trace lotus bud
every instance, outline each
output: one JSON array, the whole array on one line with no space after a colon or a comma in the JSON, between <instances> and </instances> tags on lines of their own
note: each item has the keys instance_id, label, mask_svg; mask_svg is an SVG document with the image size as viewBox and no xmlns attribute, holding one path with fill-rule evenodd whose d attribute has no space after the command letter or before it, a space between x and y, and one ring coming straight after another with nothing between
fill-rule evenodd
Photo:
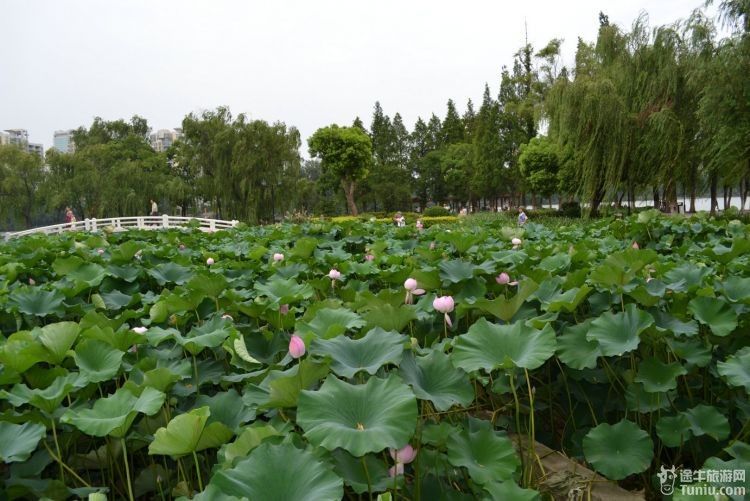
<instances>
[{"instance_id":1,"label":"lotus bud","mask_svg":"<svg viewBox=\"0 0 750 501\"><path fill-rule=\"evenodd\" d=\"M522 243L521 239L514 237L511 241L511 243L515 246L520 246Z\"/></svg>"},{"instance_id":2,"label":"lotus bud","mask_svg":"<svg viewBox=\"0 0 750 501\"><path fill-rule=\"evenodd\" d=\"M98 250L97 248L97 253L100 255L104 254L104 249L100 248Z\"/></svg>"},{"instance_id":3,"label":"lotus bud","mask_svg":"<svg viewBox=\"0 0 750 501\"><path fill-rule=\"evenodd\" d=\"M36 281L32 278L29 278L28 281L29 285L34 286L32 285L36 285Z\"/></svg>"},{"instance_id":4,"label":"lotus bud","mask_svg":"<svg viewBox=\"0 0 750 501\"><path fill-rule=\"evenodd\" d=\"M277 253L273 254L273 259L275 262L279 262L284 260L284 254L280 253Z\"/></svg>"},{"instance_id":5,"label":"lotus bud","mask_svg":"<svg viewBox=\"0 0 750 501\"><path fill-rule=\"evenodd\" d=\"M292 335L289 345L289 353L293 358L297 359L301 357L305 354L306 350L304 342L300 337L296 335Z\"/></svg>"},{"instance_id":6,"label":"lotus bud","mask_svg":"<svg viewBox=\"0 0 750 501\"><path fill-rule=\"evenodd\" d=\"M632 248L638 250L640 248L638 243L636 242L638 241L634 241L632 244Z\"/></svg>"},{"instance_id":7,"label":"lotus bud","mask_svg":"<svg viewBox=\"0 0 750 501\"><path fill-rule=\"evenodd\" d=\"M433 242L431 242L430 246L430 250L434 250L436 246L436 244L433 240Z\"/></svg>"},{"instance_id":8,"label":"lotus bud","mask_svg":"<svg viewBox=\"0 0 750 501\"><path fill-rule=\"evenodd\" d=\"M371 254L367 254L365 257L365 260L368 261L373 261L375 258L375 256Z\"/></svg>"},{"instance_id":9,"label":"lotus bud","mask_svg":"<svg viewBox=\"0 0 750 501\"><path fill-rule=\"evenodd\" d=\"M331 269L328 275L331 280L340 280L341 276L341 274L338 270L334 269Z\"/></svg>"},{"instance_id":10,"label":"lotus bud","mask_svg":"<svg viewBox=\"0 0 750 501\"><path fill-rule=\"evenodd\" d=\"M186 249L185 245L181 243L179 246L179 250L182 251Z\"/></svg>"},{"instance_id":11,"label":"lotus bud","mask_svg":"<svg viewBox=\"0 0 750 501\"><path fill-rule=\"evenodd\" d=\"M398 450L393 449L389 449L389 453L392 458L398 463L405 464L410 464L415 458L418 452L409 444Z\"/></svg>"},{"instance_id":12,"label":"lotus bud","mask_svg":"<svg viewBox=\"0 0 750 501\"><path fill-rule=\"evenodd\" d=\"M289 305L287 304L282 304L281 306L280 304L279 312L281 315L285 315L288 314L289 310Z\"/></svg>"},{"instance_id":13,"label":"lotus bud","mask_svg":"<svg viewBox=\"0 0 750 501\"><path fill-rule=\"evenodd\" d=\"M206 260L206 264L209 266L213 265L215 262L216 261L212 258L210 257Z\"/></svg>"},{"instance_id":14,"label":"lotus bud","mask_svg":"<svg viewBox=\"0 0 750 501\"><path fill-rule=\"evenodd\" d=\"M496 282L501 285L504 285L509 283L510 282L510 278L508 274L505 272L501 272L496 278Z\"/></svg>"},{"instance_id":15,"label":"lotus bud","mask_svg":"<svg viewBox=\"0 0 750 501\"><path fill-rule=\"evenodd\" d=\"M455 304L454 300L452 296L442 296L437 298L433 302L433 308L438 312L447 314L453 311Z\"/></svg>"},{"instance_id":16,"label":"lotus bud","mask_svg":"<svg viewBox=\"0 0 750 501\"><path fill-rule=\"evenodd\" d=\"M412 278L408 278L404 283L404 288L409 291L412 291L416 289L418 285L416 280Z\"/></svg>"}]
</instances>

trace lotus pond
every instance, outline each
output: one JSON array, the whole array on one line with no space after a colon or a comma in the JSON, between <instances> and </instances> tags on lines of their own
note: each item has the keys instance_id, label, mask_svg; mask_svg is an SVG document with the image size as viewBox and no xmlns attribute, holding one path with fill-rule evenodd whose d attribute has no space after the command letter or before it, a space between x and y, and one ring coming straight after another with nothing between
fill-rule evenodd
<instances>
[{"instance_id":1,"label":"lotus pond","mask_svg":"<svg viewBox=\"0 0 750 501\"><path fill-rule=\"evenodd\" d=\"M423 231L374 223L328 223L246 228L210 234L174 230L30 237L0 244L0 488L10 500L39 498L323 500L332 499L547 499L556 493L533 445L536 441L565 454L625 488L659 499L661 468L745 470L750 462L750 334L750 228L737 221L723 222L704 217L668 218L649 211L629 219L597 221L552 229L531 223L521 230L489 221L433 226ZM713 478L715 485L747 486L746 482Z\"/></svg>"}]
</instances>

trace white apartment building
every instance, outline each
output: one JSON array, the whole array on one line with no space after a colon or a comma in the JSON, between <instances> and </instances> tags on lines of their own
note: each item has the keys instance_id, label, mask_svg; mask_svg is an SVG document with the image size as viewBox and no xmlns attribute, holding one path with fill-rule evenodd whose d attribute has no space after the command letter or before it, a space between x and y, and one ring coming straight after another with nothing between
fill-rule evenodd
<instances>
[{"instance_id":1,"label":"white apartment building","mask_svg":"<svg viewBox=\"0 0 750 501\"><path fill-rule=\"evenodd\" d=\"M53 147L58 151L64 153L75 153L75 145L73 139L73 135L74 129L69 129L67 130L58 130L54 132Z\"/></svg>"},{"instance_id":2,"label":"white apartment building","mask_svg":"<svg viewBox=\"0 0 750 501\"><path fill-rule=\"evenodd\" d=\"M161 129L151 134L150 135L150 143L153 149L157 152L164 152L176 141L182 137L182 128L176 128L174 129Z\"/></svg>"}]
</instances>

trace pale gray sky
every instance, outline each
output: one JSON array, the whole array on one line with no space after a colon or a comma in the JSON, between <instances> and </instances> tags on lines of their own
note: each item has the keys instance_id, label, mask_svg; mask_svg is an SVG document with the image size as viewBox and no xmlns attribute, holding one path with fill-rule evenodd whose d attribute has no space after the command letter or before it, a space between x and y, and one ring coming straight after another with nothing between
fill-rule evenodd
<instances>
[{"instance_id":1,"label":"pale gray sky","mask_svg":"<svg viewBox=\"0 0 750 501\"><path fill-rule=\"evenodd\" d=\"M387 114L401 113L409 130L418 116L429 117L432 112L444 117L447 98L453 98L462 114L468 97L480 103L485 81L496 94L502 65L511 65L513 55L524 42L524 19L528 25L529 40L538 50L553 38L563 38L565 61L572 61L577 37L593 42L598 26L598 13L603 10L612 21L628 29L641 10L647 11L653 27L687 17L701 0L612 0L438 1L434 0L361 2L340 0L248 1L123 0L115 1L73 0L0 0L0 129L27 128L32 141L51 147L54 130L89 126L96 115L109 120L140 115L146 118L153 129L178 127L186 113L228 105L233 113L297 126L303 136L303 155L307 153L306 140L317 128L333 123L349 125L357 114L369 125L375 100L379 100Z\"/></svg>"}]
</instances>

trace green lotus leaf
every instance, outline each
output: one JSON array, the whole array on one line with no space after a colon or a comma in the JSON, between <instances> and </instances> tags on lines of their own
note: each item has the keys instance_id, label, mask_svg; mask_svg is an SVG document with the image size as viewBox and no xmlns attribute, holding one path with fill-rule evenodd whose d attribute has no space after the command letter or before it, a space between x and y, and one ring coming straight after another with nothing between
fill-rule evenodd
<instances>
[{"instance_id":1,"label":"green lotus leaf","mask_svg":"<svg viewBox=\"0 0 750 501\"><path fill-rule=\"evenodd\" d=\"M484 299L480 299L475 302L475 306L484 311L491 314L505 322L510 322L523 305L526 300L538 287L537 283L531 280L523 280L519 285L518 292L510 298L501 295L492 300Z\"/></svg>"},{"instance_id":2,"label":"green lotus leaf","mask_svg":"<svg viewBox=\"0 0 750 501\"><path fill-rule=\"evenodd\" d=\"M85 386L86 380L76 373L71 373L66 375L57 377L50 385L45 388L30 388L22 383L14 385L10 392L4 390L0 390L0 397L9 401L13 406L18 407L25 404L29 404L49 414L53 414L58 408L66 396L72 391Z\"/></svg>"},{"instance_id":3,"label":"green lotus leaf","mask_svg":"<svg viewBox=\"0 0 750 501\"><path fill-rule=\"evenodd\" d=\"M343 481L331 470L330 466L323 462L311 452L307 450L301 450L288 443L276 445L265 442L250 453L248 457L240 461L232 469L216 471L210 483L219 489L223 494L248 499L261 499L269 501L301 501L318 500L322 501L333 500L338 501L344 497Z\"/></svg>"},{"instance_id":4,"label":"green lotus leaf","mask_svg":"<svg viewBox=\"0 0 750 501\"><path fill-rule=\"evenodd\" d=\"M571 266L571 258L569 254L565 253L557 253L545 258L538 264L538 268L548 271L554 274L565 274L565 271Z\"/></svg>"},{"instance_id":5,"label":"green lotus leaf","mask_svg":"<svg viewBox=\"0 0 750 501\"><path fill-rule=\"evenodd\" d=\"M232 431L219 421L206 425L210 415L210 408L205 406L174 417L166 426L158 429L148 449L149 455L168 455L176 459L183 456L209 448L215 448L227 442L233 435Z\"/></svg>"},{"instance_id":6,"label":"green lotus leaf","mask_svg":"<svg viewBox=\"0 0 750 501\"><path fill-rule=\"evenodd\" d=\"M142 269L137 267L129 266L117 266L111 264L105 268L108 275L115 277L130 283L134 282L138 278L141 273Z\"/></svg>"},{"instance_id":7,"label":"green lotus leaf","mask_svg":"<svg viewBox=\"0 0 750 501\"><path fill-rule=\"evenodd\" d=\"M615 480L620 480L632 474L643 472L648 468L653 459L653 443L648 434L634 423L627 420L623 420L613 425L603 423L590 430L583 440L583 450L587 461L599 472L608 478Z\"/></svg>"},{"instance_id":8,"label":"green lotus leaf","mask_svg":"<svg viewBox=\"0 0 750 501\"><path fill-rule=\"evenodd\" d=\"M192 278L194 274L191 269L172 262L169 262L160 264L147 271L148 274L155 279L160 286L163 286L168 283L174 283L178 285L182 285L188 282Z\"/></svg>"},{"instance_id":9,"label":"green lotus leaf","mask_svg":"<svg viewBox=\"0 0 750 501\"><path fill-rule=\"evenodd\" d=\"M499 368L509 369L516 367L531 369L535 369L539 367L554 354L556 346L555 332L548 323L542 330L527 326L522 320L509 325L490 324L482 317L470 327L468 333L457 337L454 342L452 357L453 364L469 372L481 369L489 371Z\"/></svg>"},{"instance_id":10,"label":"green lotus leaf","mask_svg":"<svg viewBox=\"0 0 750 501\"><path fill-rule=\"evenodd\" d=\"M244 458L254 449L260 445L266 438L278 436L283 436L284 434L273 426L256 421L252 425L245 427L239 436L233 442L225 444L219 449L218 456L221 462L232 464L238 458Z\"/></svg>"},{"instance_id":11,"label":"green lotus leaf","mask_svg":"<svg viewBox=\"0 0 750 501\"><path fill-rule=\"evenodd\" d=\"M363 465L363 458L357 458L342 449L338 449L332 452L334 464L334 472L343 478L345 484L351 487L353 491L359 495L368 492L368 487L372 493L383 492L394 486L394 479L390 476L387 468L382 459L372 455L363 456L367 466L367 471ZM368 476L369 478L369 488L368 485Z\"/></svg>"},{"instance_id":12,"label":"green lotus leaf","mask_svg":"<svg viewBox=\"0 0 750 501\"><path fill-rule=\"evenodd\" d=\"M312 444L332 450L340 447L358 457L370 452L379 452L386 448L401 448L411 439L415 431L418 411L416 398L411 390L397 376L391 375L386 379L372 377L364 385L350 385L330 374L318 391L303 391L299 397L297 419L297 424L301 427Z\"/></svg>"},{"instance_id":13,"label":"green lotus leaf","mask_svg":"<svg viewBox=\"0 0 750 501\"><path fill-rule=\"evenodd\" d=\"M642 383L645 391L650 393L665 392L677 388L677 377L683 375L687 374L687 370L678 362L666 364L655 358L648 358L640 363L637 376L635 377L634 381Z\"/></svg>"},{"instance_id":14,"label":"green lotus leaf","mask_svg":"<svg viewBox=\"0 0 750 501\"><path fill-rule=\"evenodd\" d=\"M88 285L95 286L99 284L106 274L105 269L94 263L87 263L78 256L72 256L65 258L59 258L54 261L52 268L59 277L70 277L77 280L88 283Z\"/></svg>"},{"instance_id":15,"label":"green lotus leaf","mask_svg":"<svg viewBox=\"0 0 750 501\"><path fill-rule=\"evenodd\" d=\"M490 498L494 501L503 501L507 500L520 501L538 501L540 497L539 493L531 489L525 489L520 487L512 480L501 482L491 482L482 486L490 494Z\"/></svg>"},{"instance_id":16,"label":"green lotus leaf","mask_svg":"<svg viewBox=\"0 0 750 501\"><path fill-rule=\"evenodd\" d=\"M147 371L143 374L143 386L151 387L166 393L171 388L174 383L184 378L182 374L175 372L169 367L157 367L157 368Z\"/></svg>"},{"instance_id":17,"label":"green lotus leaf","mask_svg":"<svg viewBox=\"0 0 750 501\"><path fill-rule=\"evenodd\" d=\"M707 435L718 441L726 439L729 435L730 431L729 421L716 407L701 404L684 412L683 413L690 423L690 429L695 437Z\"/></svg>"},{"instance_id":18,"label":"green lotus leaf","mask_svg":"<svg viewBox=\"0 0 750 501\"><path fill-rule=\"evenodd\" d=\"M138 413L153 415L160 410L164 402L166 395L160 391L147 386L138 397L128 388L123 387L108 397L96 400L91 409L70 409L60 418L61 422L71 424L88 435L102 437L109 435L118 438L123 438L132 424Z\"/></svg>"},{"instance_id":19,"label":"green lotus leaf","mask_svg":"<svg viewBox=\"0 0 750 501\"><path fill-rule=\"evenodd\" d=\"M675 391L669 392L660 392L652 393L646 392L642 383L632 382L627 387L625 393L625 399L628 410L635 411L642 413L648 413L663 409L670 408L670 401L673 401L676 393Z\"/></svg>"},{"instance_id":20,"label":"green lotus leaf","mask_svg":"<svg viewBox=\"0 0 750 501\"><path fill-rule=\"evenodd\" d=\"M298 322L297 329L307 341L314 337L319 337L325 339L329 339L340 335L349 330L354 330L363 327L366 323L359 315L345 308L323 308L318 310L312 320L308 322Z\"/></svg>"},{"instance_id":21,"label":"green lotus leaf","mask_svg":"<svg viewBox=\"0 0 750 501\"><path fill-rule=\"evenodd\" d=\"M114 377L118 373L125 353L114 348L105 342L93 339L85 339L76 346L74 357L76 363L82 375L84 375L88 381L95 383L106 381Z\"/></svg>"},{"instance_id":22,"label":"green lotus leaf","mask_svg":"<svg viewBox=\"0 0 750 501\"><path fill-rule=\"evenodd\" d=\"M446 444L448 460L454 466L467 468L469 474L474 482L483 485L496 481L512 481L514 473L520 466L520 460L512 443L507 437L500 435L492 429L489 421L478 423L470 429L465 429L449 436Z\"/></svg>"},{"instance_id":23,"label":"green lotus leaf","mask_svg":"<svg viewBox=\"0 0 750 501\"><path fill-rule=\"evenodd\" d=\"M668 271L664 276L664 280L668 288L678 290L681 283L685 288L690 289L700 286L703 282L704 278L712 274L712 270L707 267L702 267L696 266L690 263L685 263Z\"/></svg>"},{"instance_id":24,"label":"green lotus leaf","mask_svg":"<svg viewBox=\"0 0 750 501\"><path fill-rule=\"evenodd\" d=\"M683 335L689 337L696 335L698 332L698 323L694 320L688 320L686 323L666 312L658 311L654 315L656 328L661 331L670 331L676 335L681 336Z\"/></svg>"},{"instance_id":25,"label":"green lotus leaf","mask_svg":"<svg viewBox=\"0 0 750 501\"><path fill-rule=\"evenodd\" d=\"M196 275L187 282L187 288L199 297L218 298L227 287L228 283L226 278L222 275L214 273L206 273L204 272Z\"/></svg>"},{"instance_id":26,"label":"green lotus leaf","mask_svg":"<svg viewBox=\"0 0 750 501\"><path fill-rule=\"evenodd\" d=\"M134 300L134 296L122 293L116 289L109 292L103 292L99 294L106 308L106 309L115 311L123 308L131 304Z\"/></svg>"},{"instance_id":27,"label":"green lotus leaf","mask_svg":"<svg viewBox=\"0 0 750 501\"><path fill-rule=\"evenodd\" d=\"M298 239L297 239L293 247L289 253L292 256L297 257L303 259L308 259L313 253L317 246L319 242L317 239L310 237L303 237Z\"/></svg>"},{"instance_id":28,"label":"green lotus leaf","mask_svg":"<svg viewBox=\"0 0 750 501\"><path fill-rule=\"evenodd\" d=\"M591 326L592 319L588 319L582 323L565 327L562 335L557 338L557 354L559 359L568 366L574 369L580 370L585 368L592 369L596 368L598 357L602 356L601 350L597 341L592 341L587 339L587 334Z\"/></svg>"},{"instance_id":29,"label":"green lotus leaf","mask_svg":"<svg viewBox=\"0 0 750 501\"><path fill-rule=\"evenodd\" d=\"M143 242L139 242L134 240L129 240L115 247L110 247L110 259L112 263L117 264L131 263L136 253L142 249L144 245Z\"/></svg>"},{"instance_id":30,"label":"green lotus leaf","mask_svg":"<svg viewBox=\"0 0 750 501\"><path fill-rule=\"evenodd\" d=\"M37 363L50 361L51 355L48 349L46 349L36 335L28 331L20 331L11 335L4 344L0 346L0 362L18 373L23 373Z\"/></svg>"},{"instance_id":31,"label":"green lotus leaf","mask_svg":"<svg viewBox=\"0 0 750 501\"><path fill-rule=\"evenodd\" d=\"M320 356L330 356L332 360L331 369L340 376L347 378L353 377L360 371L364 371L373 376L381 366L389 364L399 365L408 338L394 331L385 331L378 327L371 330L363 337L359 339L354 339L344 336L339 336L329 340L317 339L312 342L310 349L311 353Z\"/></svg>"},{"instance_id":32,"label":"green lotus leaf","mask_svg":"<svg viewBox=\"0 0 750 501\"><path fill-rule=\"evenodd\" d=\"M266 283L256 283L254 287L259 296L267 297L271 303L285 304L289 304L297 302L303 299L308 299L313 296L314 290L308 283L300 284L293 279L285 279L274 276L271 280Z\"/></svg>"},{"instance_id":33,"label":"green lotus leaf","mask_svg":"<svg viewBox=\"0 0 750 501\"><path fill-rule=\"evenodd\" d=\"M750 301L750 278L731 276L722 281L719 285L726 298L733 302L738 303L736 302L746 303Z\"/></svg>"},{"instance_id":34,"label":"green lotus leaf","mask_svg":"<svg viewBox=\"0 0 750 501\"><path fill-rule=\"evenodd\" d=\"M43 317L53 314L58 315L62 315L64 311L63 301L65 297L59 290L48 291L35 287L24 287L13 290L9 297L9 304L14 307L20 312L25 314Z\"/></svg>"},{"instance_id":35,"label":"green lotus leaf","mask_svg":"<svg viewBox=\"0 0 750 501\"><path fill-rule=\"evenodd\" d=\"M405 353L399 367L399 374L407 384L411 386L417 398L431 401L438 411L446 411L454 405L469 406L474 399L474 391L468 376L463 370L454 368L446 354L438 350L431 350L427 356L421 357L416 357L410 352Z\"/></svg>"},{"instance_id":36,"label":"green lotus leaf","mask_svg":"<svg viewBox=\"0 0 750 501\"><path fill-rule=\"evenodd\" d=\"M255 412L246 407L241 397L233 388L228 391L220 392L211 396L201 395L195 401L194 408L208 406L210 410L210 417L207 423L220 422L227 426L230 430L237 431L241 425L255 418Z\"/></svg>"},{"instance_id":37,"label":"green lotus leaf","mask_svg":"<svg viewBox=\"0 0 750 501\"><path fill-rule=\"evenodd\" d=\"M659 419L656 424L656 431L663 444L669 447L679 447L689 440L692 436L690 427L690 423L685 414L681 413L674 416L664 416Z\"/></svg>"},{"instance_id":38,"label":"green lotus leaf","mask_svg":"<svg viewBox=\"0 0 750 501\"><path fill-rule=\"evenodd\" d=\"M475 266L470 262L459 260L453 260L449 261L444 261L439 264L440 274L440 278L451 283L458 283L473 278Z\"/></svg>"},{"instance_id":39,"label":"green lotus leaf","mask_svg":"<svg viewBox=\"0 0 750 501\"><path fill-rule=\"evenodd\" d=\"M727 358L727 360L716 364L718 373L726 378L727 382L732 386L743 386L748 393L750 393L750 347L745 347L738 351L733 355Z\"/></svg>"},{"instance_id":40,"label":"green lotus leaf","mask_svg":"<svg viewBox=\"0 0 750 501\"><path fill-rule=\"evenodd\" d=\"M78 337L80 330L79 325L74 322L60 322L47 325L41 328L41 332L38 339L47 349L51 353L51 362L58 364L65 358L68 351L72 346Z\"/></svg>"},{"instance_id":41,"label":"green lotus leaf","mask_svg":"<svg viewBox=\"0 0 750 501\"><path fill-rule=\"evenodd\" d=\"M688 309L697 320L704 325L708 325L713 333L718 336L726 336L733 332L737 327L738 323L738 318L737 314L732 307L723 300L707 297L695 297L689 302Z\"/></svg>"},{"instance_id":42,"label":"green lotus leaf","mask_svg":"<svg viewBox=\"0 0 750 501\"><path fill-rule=\"evenodd\" d=\"M619 356L637 348L640 342L639 334L654 323L654 318L648 313L638 309L634 304L630 304L625 307L625 311L621 313L606 312L592 321L590 331L585 335L589 341L598 341L603 356Z\"/></svg>"},{"instance_id":43,"label":"green lotus leaf","mask_svg":"<svg viewBox=\"0 0 750 501\"><path fill-rule=\"evenodd\" d=\"M0 462L6 463L26 461L36 449L39 442L46 434L46 428L40 424L28 422L19 425L3 421L0 421Z\"/></svg>"},{"instance_id":44,"label":"green lotus leaf","mask_svg":"<svg viewBox=\"0 0 750 501\"><path fill-rule=\"evenodd\" d=\"M190 353L195 356L200 353L206 348L214 348L219 346L229 337L233 330L230 324L224 319L216 314L212 319L199 326L193 327L186 336L182 337L179 333L175 337L176 341Z\"/></svg>"},{"instance_id":45,"label":"green lotus leaf","mask_svg":"<svg viewBox=\"0 0 750 501\"><path fill-rule=\"evenodd\" d=\"M404 330L409 323L418 318L414 306L404 305L395 306L389 303L382 302L374 305L368 305L368 310L361 315L368 328L377 327L387 331L393 331L400 332Z\"/></svg>"},{"instance_id":46,"label":"green lotus leaf","mask_svg":"<svg viewBox=\"0 0 750 501\"><path fill-rule=\"evenodd\" d=\"M698 339L688 339L683 341L667 338L667 343L676 356L686 361L688 368L692 366L703 367L707 366L712 360L712 348L705 341Z\"/></svg>"},{"instance_id":47,"label":"green lotus leaf","mask_svg":"<svg viewBox=\"0 0 750 501\"><path fill-rule=\"evenodd\" d=\"M547 303L543 307L544 310L550 312L555 312L562 311L573 312L588 295L592 289L585 285L580 288L576 287L555 295L548 298Z\"/></svg>"},{"instance_id":48,"label":"green lotus leaf","mask_svg":"<svg viewBox=\"0 0 750 501\"><path fill-rule=\"evenodd\" d=\"M288 371L277 377L276 372L272 373L269 379L273 378L268 385L268 399L263 405L264 408L274 408L293 407L297 405L300 394L302 390L308 389L315 385L330 372L329 365L327 362L321 363L308 358L303 360Z\"/></svg>"}]
</instances>

